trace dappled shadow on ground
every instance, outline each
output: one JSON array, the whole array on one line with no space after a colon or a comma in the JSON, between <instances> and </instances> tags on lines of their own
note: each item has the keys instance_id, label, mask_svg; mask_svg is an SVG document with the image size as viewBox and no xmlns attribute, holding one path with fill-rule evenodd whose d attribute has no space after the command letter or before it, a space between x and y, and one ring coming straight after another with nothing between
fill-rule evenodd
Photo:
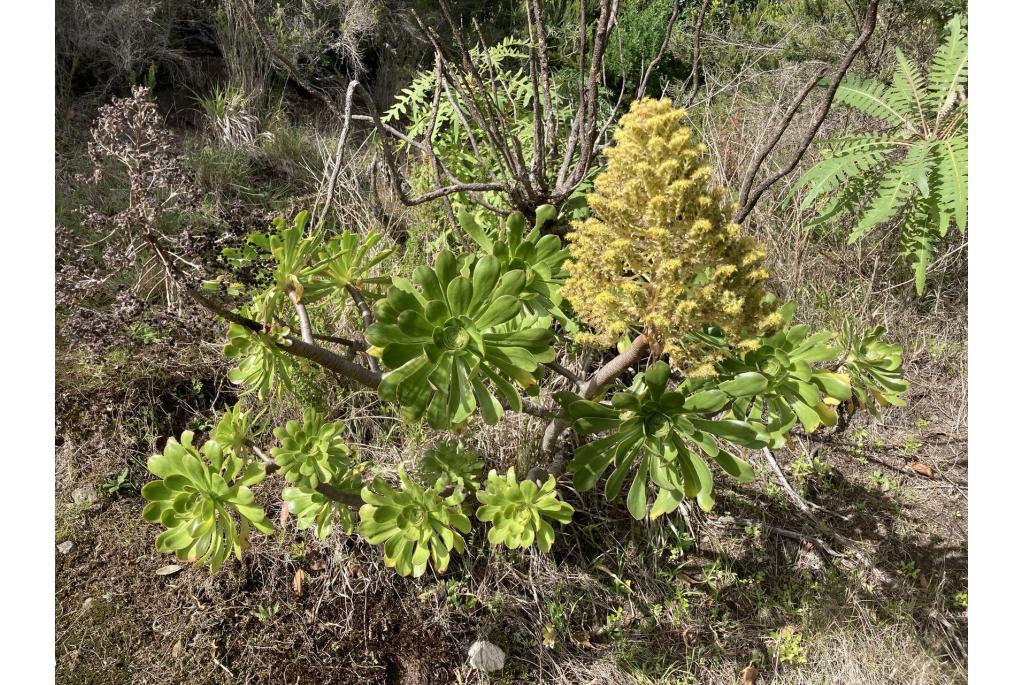
<instances>
[{"instance_id":1,"label":"dappled shadow on ground","mask_svg":"<svg viewBox=\"0 0 1024 685\"><path fill-rule=\"evenodd\" d=\"M757 481L743 486L718 478L715 511L706 515L694 509L652 522L634 522L621 499L608 504L598 492L575 494L566 476L563 491L577 509L570 533L560 536L551 555L489 549L482 528L469 535L467 552L444 575L404 580L382 566L380 551L339 532L323 543L284 524L273 538L257 537L242 562L231 561L217 576L190 566L165 576L157 573L173 561L153 549L154 528L142 522L138 488L147 478L144 462L159 438L197 425L195 419L233 399L217 379L202 382L168 379L133 398L134 411L104 415L103 403L123 404L126 398L103 398L95 411L81 407L91 432L61 431L58 444L58 541L74 540L75 550L57 556L57 672L61 683L119 683L154 678L169 682L238 682L439 683L480 681L465 663L466 648L476 638L490 639L509 652L503 682L689 682L729 682L749 662L780 678L797 666L777 662L771 634L794 625L812 665L819 642L842 623L879 636L890 626L911 626L910 645L944 668L931 682L956 682L966 653L966 618L956 596L966 590L965 501L960 500L966 463L928 479L909 471L898 445L838 436L813 445L822 465L798 482L792 454L777 455L790 480L803 488L825 530L816 527L777 486L773 472L754 454ZM129 487L92 505L70 505L70 490L84 475L115 472L129 465ZM281 513L271 482L256 491L272 517ZM100 446L110 454L96 461Z\"/></svg>"}]
</instances>

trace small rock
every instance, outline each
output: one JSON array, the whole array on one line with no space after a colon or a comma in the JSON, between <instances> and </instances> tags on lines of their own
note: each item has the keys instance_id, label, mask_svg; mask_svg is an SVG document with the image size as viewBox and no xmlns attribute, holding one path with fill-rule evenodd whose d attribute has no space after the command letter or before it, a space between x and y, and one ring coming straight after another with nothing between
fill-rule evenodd
<instances>
[{"instance_id":1,"label":"small rock","mask_svg":"<svg viewBox=\"0 0 1024 685\"><path fill-rule=\"evenodd\" d=\"M478 640L472 644L469 650L469 658L470 664L473 668L486 673L503 669L505 658L505 654L502 649L492 643L486 641Z\"/></svg>"},{"instance_id":2,"label":"small rock","mask_svg":"<svg viewBox=\"0 0 1024 685\"><path fill-rule=\"evenodd\" d=\"M87 485L76 489L72 493L72 500L76 505L87 504L91 505L99 500L99 494L95 485Z\"/></svg>"},{"instance_id":3,"label":"small rock","mask_svg":"<svg viewBox=\"0 0 1024 685\"><path fill-rule=\"evenodd\" d=\"M70 553L76 546L74 542L70 540L67 540L57 545L57 548L60 553L66 555Z\"/></svg>"}]
</instances>

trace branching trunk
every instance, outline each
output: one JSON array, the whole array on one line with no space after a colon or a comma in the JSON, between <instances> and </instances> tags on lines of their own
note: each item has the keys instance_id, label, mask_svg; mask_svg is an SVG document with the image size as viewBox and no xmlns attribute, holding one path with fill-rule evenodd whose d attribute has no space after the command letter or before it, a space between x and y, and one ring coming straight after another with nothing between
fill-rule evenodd
<instances>
[{"instance_id":1,"label":"branching trunk","mask_svg":"<svg viewBox=\"0 0 1024 685\"><path fill-rule=\"evenodd\" d=\"M766 160L775 148L791 124L795 115L809 94L825 75L827 68L818 71L808 82L788 109L771 138L752 158L742 181L739 197L739 208L733 218L734 223L742 223L749 215L767 190L795 169L817 134L829 112L840 84L856 57L862 50L875 29L877 17L878 0L870 0L865 12L861 32L838 67L811 126L804 134L788 163L754 188L754 182Z\"/></svg>"}]
</instances>

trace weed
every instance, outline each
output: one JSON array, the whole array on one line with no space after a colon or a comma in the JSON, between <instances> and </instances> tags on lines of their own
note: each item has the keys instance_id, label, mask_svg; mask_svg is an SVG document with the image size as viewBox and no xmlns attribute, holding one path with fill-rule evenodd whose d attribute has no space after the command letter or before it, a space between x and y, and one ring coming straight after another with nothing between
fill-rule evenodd
<instances>
[{"instance_id":1,"label":"weed","mask_svg":"<svg viewBox=\"0 0 1024 685\"><path fill-rule=\"evenodd\" d=\"M910 435L904 442L902 446L903 452L909 456L913 456L917 454L924 445L914 437Z\"/></svg>"},{"instance_id":2,"label":"weed","mask_svg":"<svg viewBox=\"0 0 1024 685\"><path fill-rule=\"evenodd\" d=\"M215 86L208 94L197 97L197 102L221 142L229 146L236 147L253 145L259 138L260 119L253 112L254 94L245 92L238 86L229 84L224 86Z\"/></svg>"},{"instance_id":3,"label":"weed","mask_svg":"<svg viewBox=\"0 0 1024 685\"><path fill-rule=\"evenodd\" d=\"M127 330L129 337L136 339L147 345L160 344L168 342L170 338L146 322L139 321L131 323Z\"/></svg>"},{"instance_id":4,"label":"weed","mask_svg":"<svg viewBox=\"0 0 1024 685\"><path fill-rule=\"evenodd\" d=\"M871 482L879 491L884 493L892 490L897 487L897 483L892 479L885 475L879 470L875 470L870 474L869 478Z\"/></svg>"},{"instance_id":5,"label":"weed","mask_svg":"<svg viewBox=\"0 0 1024 685\"><path fill-rule=\"evenodd\" d=\"M268 604L264 605L262 604L257 607L254 614L261 623L270 623L276 618L280 610L280 602L276 602L272 605Z\"/></svg>"},{"instance_id":6,"label":"weed","mask_svg":"<svg viewBox=\"0 0 1024 685\"><path fill-rule=\"evenodd\" d=\"M900 562L897 570L897 574L913 580L917 580L920 574L920 570L915 561L912 560Z\"/></svg>"},{"instance_id":7,"label":"weed","mask_svg":"<svg viewBox=\"0 0 1024 685\"><path fill-rule=\"evenodd\" d=\"M771 633L769 637L774 656L779 662L789 664L807 664L806 648L802 643L802 636L797 628L791 626L787 626Z\"/></svg>"},{"instance_id":8,"label":"weed","mask_svg":"<svg viewBox=\"0 0 1024 685\"><path fill-rule=\"evenodd\" d=\"M103 489L111 495L117 494L125 485L129 472L128 466L126 467L117 474L104 482Z\"/></svg>"},{"instance_id":9,"label":"weed","mask_svg":"<svg viewBox=\"0 0 1024 685\"><path fill-rule=\"evenodd\" d=\"M607 637L613 641L617 641L621 639L624 625L623 612L623 607L618 605L611 613L607 614L604 626L599 630L599 634Z\"/></svg>"},{"instance_id":10,"label":"weed","mask_svg":"<svg viewBox=\"0 0 1024 685\"><path fill-rule=\"evenodd\" d=\"M460 612L469 613L476 609L479 603L475 595L469 591L465 580L457 579L449 579L445 581L445 596L447 605L453 609Z\"/></svg>"},{"instance_id":11,"label":"weed","mask_svg":"<svg viewBox=\"0 0 1024 685\"><path fill-rule=\"evenodd\" d=\"M804 491L809 481L813 479L820 481L824 481L831 471L831 467L821 458L804 453L797 459L790 463L789 468L800 490Z\"/></svg>"}]
</instances>

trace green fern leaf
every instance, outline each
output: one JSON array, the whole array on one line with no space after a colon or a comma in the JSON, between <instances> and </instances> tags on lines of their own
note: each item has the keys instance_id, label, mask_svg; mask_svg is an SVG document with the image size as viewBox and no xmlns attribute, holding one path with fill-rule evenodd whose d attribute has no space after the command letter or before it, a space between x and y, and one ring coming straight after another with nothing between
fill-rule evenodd
<instances>
[{"instance_id":1,"label":"green fern leaf","mask_svg":"<svg viewBox=\"0 0 1024 685\"><path fill-rule=\"evenodd\" d=\"M926 159L930 148L927 141L920 141L912 146L903 161L889 169L881 179L877 193L848 239L850 244L861 238L876 226L893 218L905 206L912 196L915 186L915 180L921 172L922 167L927 174Z\"/></svg>"},{"instance_id":2,"label":"green fern leaf","mask_svg":"<svg viewBox=\"0 0 1024 685\"><path fill-rule=\"evenodd\" d=\"M916 117L920 119L923 129L926 115L926 108L925 103L927 95L924 78L919 69L909 61L900 49L896 47L897 70L894 76L892 86L886 95L896 110L907 112L915 112Z\"/></svg>"},{"instance_id":3,"label":"green fern leaf","mask_svg":"<svg viewBox=\"0 0 1024 685\"><path fill-rule=\"evenodd\" d=\"M926 280L927 269L932 263L937 228L940 221L940 209L935 195L925 197L919 196L914 201L901 235L902 252L909 261L914 274L915 290L919 296L923 294Z\"/></svg>"},{"instance_id":4,"label":"green fern leaf","mask_svg":"<svg viewBox=\"0 0 1024 685\"><path fill-rule=\"evenodd\" d=\"M806 187L807 192L801 204L802 209L808 207L818 198L833 191L854 176L864 174L885 160L886 155L895 147L894 143L883 136L874 133L838 141L834 145L831 156L822 160L804 174L794 186L792 193Z\"/></svg>"},{"instance_id":5,"label":"green fern leaf","mask_svg":"<svg viewBox=\"0 0 1024 685\"><path fill-rule=\"evenodd\" d=\"M940 206L942 211L950 216L961 231L965 229L967 221L968 191L968 145L965 135L933 141L932 145L938 156L937 172L939 177Z\"/></svg>"},{"instance_id":6,"label":"green fern leaf","mask_svg":"<svg viewBox=\"0 0 1024 685\"><path fill-rule=\"evenodd\" d=\"M947 25L948 36L935 55L930 71L928 87L929 94L928 101L929 105L936 113L936 123L952 109L958 94L966 83L968 76L968 52L967 35L962 23L962 17L958 14Z\"/></svg>"},{"instance_id":7,"label":"green fern leaf","mask_svg":"<svg viewBox=\"0 0 1024 685\"><path fill-rule=\"evenodd\" d=\"M851 177L842 187L842 190L834 195L816 216L806 224L806 229L814 229L825 225L843 215L852 215L856 214L865 197L867 184L863 177Z\"/></svg>"},{"instance_id":8,"label":"green fern leaf","mask_svg":"<svg viewBox=\"0 0 1024 685\"><path fill-rule=\"evenodd\" d=\"M912 144L906 156L902 168L906 178L916 184L922 196L928 196L930 191L929 184L929 176L931 157L930 153L932 145L929 140L920 140Z\"/></svg>"},{"instance_id":9,"label":"green fern leaf","mask_svg":"<svg viewBox=\"0 0 1024 685\"><path fill-rule=\"evenodd\" d=\"M899 99L888 96L884 85L872 80L860 80L853 77L847 77L841 84L836 92L835 101L840 104L851 107L894 126L902 126L911 127L910 118L913 110L905 110L897 109Z\"/></svg>"}]
</instances>

